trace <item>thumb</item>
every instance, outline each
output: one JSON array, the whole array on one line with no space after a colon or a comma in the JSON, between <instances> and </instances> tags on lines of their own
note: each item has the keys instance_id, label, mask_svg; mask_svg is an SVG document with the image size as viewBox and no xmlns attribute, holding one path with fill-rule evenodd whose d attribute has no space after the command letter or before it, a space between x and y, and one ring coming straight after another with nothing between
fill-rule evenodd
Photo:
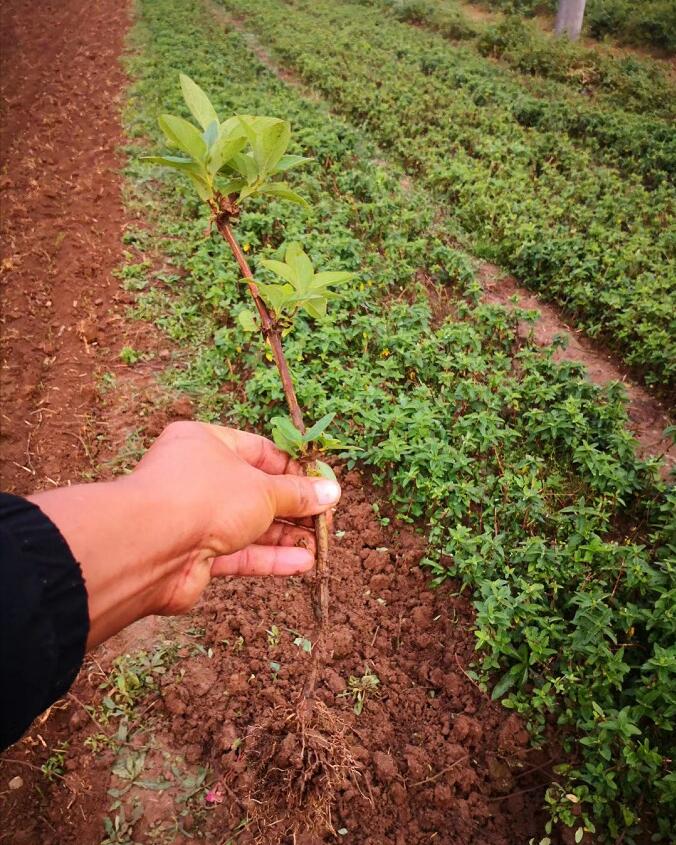
<instances>
[{"instance_id":1,"label":"thumb","mask_svg":"<svg viewBox=\"0 0 676 845\"><path fill-rule=\"evenodd\" d=\"M316 515L329 509L337 503L341 494L341 489L337 482L328 479L289 475L268 476L269 488L274 502L275 516L294 519L303 517Z\"/></svg>"}]
</instances>

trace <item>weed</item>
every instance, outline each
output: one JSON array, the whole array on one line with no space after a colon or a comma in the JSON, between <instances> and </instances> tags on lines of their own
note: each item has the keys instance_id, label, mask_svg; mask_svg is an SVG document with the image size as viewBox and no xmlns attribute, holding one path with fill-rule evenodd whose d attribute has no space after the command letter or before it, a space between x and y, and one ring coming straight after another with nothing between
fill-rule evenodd
<instances>
[{"instance_id":1,"label":"weed","mask_svg":"<svg viewBox=\"0 0 676 845\"><path fill-rule=\"evenodd\" d=\"M128 818L124 807L120 807L119 811L111 818L107 816L103 820L105 836L101 841L100 845L141 845L133 837L134 827L144 814L143 806L139 803L135 802Z\"/></svg>"},{"instance_id":2,"label":"weed","mask_svg":"<svg viewBox=\"0 0 676 845\"><path fill-rule=\"evenodd\" d=\"M362 676L350 676L348 680L348 689L339 695L352 697L354 713L358 716L362 713L365 703L368 697L376 697L380 695L380 680L376 674L367 665Z\"/></svg>"},{"instance_id":3,"label":"weed","mask_svg":"<svg viewBox=\"0 0 676 845\"><path fill-rule=\"evenodd\" d=\"M141 354L129 346L124 346L121 350L119 354L120 360L124 363L128 365L132 365L138 362L141 358Z\"/></svg>"},{"instance_id":4,"label":"weed","mask_svg":"<svg viewBox=\"0 0 676 845\"><path fill-rule=\"evenodd\" d=\"M48 759L40 767L47 780L52 781L62 776L65 771L65 760L69 744L67 741L59 744L51 749Z\"/></svg>"},{"instance_id":5,"label":"weed","mask_svg":"<svg viewBox=\"0 0 676 845\"><path fill-rule=\"evenodd\" d=\"M281 633L278 627L273 624L266 632L268 645L270 649L275 649L279 645L281 638Z\"/></svg>"}]
</instances>

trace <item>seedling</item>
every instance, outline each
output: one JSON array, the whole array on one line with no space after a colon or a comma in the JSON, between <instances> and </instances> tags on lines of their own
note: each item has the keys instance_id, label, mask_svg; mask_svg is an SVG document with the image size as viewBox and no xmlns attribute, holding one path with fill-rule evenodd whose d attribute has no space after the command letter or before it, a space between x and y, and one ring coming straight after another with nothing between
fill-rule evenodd
<instances>
[{"instance_id":1,"label":"seedling","mask_svg":"<svg viewBox=\"0 0 676 845\"><path fill-rule=\"evenodd\" d=\"M100 845L140 845L133 838L133 832L136 824L144 814L143 806L138 802L134 802L130 816L127 818L124 807L120 807L119 811L113 818L105 817L103 821L104 825L105 836Z\"/></svg>"},{"instance_id":2,"label":"seedling","mask_svg":"<svg viewBox=\"0 0 676 845\"><path fill-rule=\"evenodd\" d=\"M136 363L140 360L140 354L135 350L131 347L125 345L120 352L120 358L122 362L128 365L132 365Z\"/></svg>"},{"instance_id":3,"label":"seedling","mask_svg":"<svg viewBox=\"0 0 676 845\"><path fill-rule=\"evenodd\" d=\"M359 716L363 710L365 702L368 696L376 696L380 695L380 679L372 671L369 667L365 667L365 673L361 676L350 676L348 682L348 689L339 695L344 696L351 696L354 702L353 707L354 713Z\"/></svg>"},{"instance_id":4,"label":"seedling","mask_svg":"<svg viewBox=\"0 0 676 845\"><path fill-rule=\"evenodd\" d=\"M41 771L50 782L64 775L65 767L65 759L68 748L68 742L63 742L53 748L47 760L41 767Z\"/></svg>"},{"instance_id":5,"label":"seedling","mask_svg":"<svg viewBox=\"0 0 676 845\"><path fill-rule=\"evenodd\" d=\"M312 641L305 637L299 636L293 640L293 644L307 653L311 654L313 649L313 645Z\"/></svg>"},{"instance_id":6,"label":"seedling","mask_svg":"<svg viewBox=\"0 0 676 845\"><path fill-rule=\"evenodd\" d=\"M266 632L267 637L268 645L271 650L275 648L279 645L281 638L281 633L278 627L273 624Z\"/></svg>"},{"instance_id":7,"label":"seedling","mask_svg":"<svg viewBox=\"0 0 676 845\"><path fill-rule=\"evenodd\" d=\"M290 417L274 417L272 435L278 447L304 463L308 474L335 478L331 468L317 457L318 453L340 444L325 434L334 414L328 414L306 430L282 343L282 338L293 329L293 320L300 310L315 320L325 319L329 301L337 297L335 288L350 281L356 274L342 271L317 271L300 245L292 242L286 249L284 261L261 259L260 264L274 276L271 282L255 281L245 255L232 230L232 224L239 217L242 203L255 195L265 195L307 206L307 202L278 177L310 160L302 156L286 154L291 135L290 123L280 118L256 115L233 115L222 122L204 91L186 75L180 74L180 83L185 103L198 125L174 115L162 114L158 121L169 146L180 153L145 157L149 163L174 169L186 175L211 211L211 222L229 245L257 311L240 311L238 321L247 331L259 331L270 348L280 377ZM326 516L315 517L315 531L317 544L316 599L313 603L318 630L315 658L306 684L305 698L313 695L328 617L329 595L328 547L329 542Z\"/></svg>"},{"instance_id":8,"label":"seedling","mask_svg":"<svg viewBox=\"0 0 676 845\"><path fill-rule=\"evenodd\" d=\"M307 202L278 177L309 161L305 157L287 154L291 133L289 122L275 117L239 114L221 121L205 92L183 73L179 77L185 102L198 126L174 115L160 115L159 124L173 153L146 158L150 163L175 169L187 177L211 211L211 223L229 245L256 309L240 311L238 321L246 331L259 331L277 367L290 417L275 416L271 433L278 447L300 462L308 475L336 478L329 466L318 458L321 453L340 444L325 433L334 416L330 413L306 429L281 341L293 330L295 318L301 311L315 321L325 319L329 302L337 297L336 288L354 278L354 273L318 270L298 243L287 244L283 261L262 259L259 265L270 274L270 280L256 280L232 229L244 203L254 196L267 196L307 206ZM292 805L304 806L306 828L333 831L330 807L336 790L359 768L344 737L346 729L315 695L317 677L324 658L329 609L328 528L325 514L314 518L317 558L313 603L316 631L313 641L299 636L294 643L313 656L310 668L297 708L275 715L269 724L250 734L246 744L258 770L253 776L260 789L252 802L261 818L265 818L265 805L284 807L291 820L288 828L278 825L278 836L299 833ZM273 785L264 783L272 771L279 771L275 756L280 733L295 730L302 738L303 764L307 771L300 790L295 787L295 771L287 770Z\"/></svg>"}]
</instances>

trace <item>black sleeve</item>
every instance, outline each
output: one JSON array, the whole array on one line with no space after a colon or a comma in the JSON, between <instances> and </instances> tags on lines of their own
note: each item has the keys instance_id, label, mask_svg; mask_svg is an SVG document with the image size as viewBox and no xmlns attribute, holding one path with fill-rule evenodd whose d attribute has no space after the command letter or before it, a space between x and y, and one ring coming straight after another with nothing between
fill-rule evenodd
<instances>
[{"instance_id":1,"label":"black sleeve","mask_svg":"<svg viewBox=\"0 0 676 845\"><path fill-rule=\"evenodd\" d=\"M87 593L80 568L59 530L37 506L20 497L0 493L0 676L4 688L0 696L0 750L17 741L35 718L70 688L83 660L89 627Z\"/></svg>"}]
</instances>

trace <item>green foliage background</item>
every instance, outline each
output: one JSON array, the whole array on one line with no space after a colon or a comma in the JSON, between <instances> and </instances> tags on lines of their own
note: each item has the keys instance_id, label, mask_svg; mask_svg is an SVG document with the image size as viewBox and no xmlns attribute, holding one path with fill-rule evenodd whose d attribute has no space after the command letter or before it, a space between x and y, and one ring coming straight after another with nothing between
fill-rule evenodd
<instances>
[{"instance_id":1,"label":"green foliage background","mask_svg":"<svg viewBox=\"0 0 676 845\"><path fill-rule=\"evenodd\" d=\"M676 6L672 0L641 0L637 2L630 0L587 0L585 14L583 31L598 39L610 36L625 44L659 47L673 54L676 50ZM555 13L558 3L554 0L469 0L479 5L524 15L531 15L542 12Z\"/></svg>"},{"instance_id":2,"label":"green foliage background","mask_svg":"<svg viewBox=\"0 0 676 845\"><path fill-rule=\"evenodd\" d=\"M336 429L364 451L345 451L344 460L370 467L376 482L389 483L400 518L425 524L430 541L427 565L436 582L456 576L474 590L479 667L497 681L493 694L524 715L537 742L550 721L558 722L569 759L548 795L553 817L574 823L569 793L580 799L586 825L609 840L623 832L628 845L647 829L666 842L676 784L668 769L674 712L675 495L658 477L657 462L636 459L621 386L593 387L579 365L554 363L550 353L517 338L517 314L481 303L472 261L451 239L464 223L483 238L484 247L531 268L535 250L562 250L563 229L554 223L596 179L607 179L608 201L650 202L653 212L665 194L644 186L642 176L598 161L610 152L567 139L556 154L582 160L592 174L561 197L562 179L550 174L536 193L523 181L535 136L505 116L506 100L516 89L479 56L450 53L443 40L430 47L429 36L342 4L260 2L227 3L250 14L257 30L364 129L355 128L277 80L253 55L243 37L225 28L198 0L139 0L130 70L135 80L127 110L129 206L140 209L149 225L127 232L131 263L152 257L161 271L147 270L137 312L156 323L184 349L183 364L168 375L172 384L196 396L203 418L262 427L284 407L278 376L236 318L247 305L236 266L221 239L204 237L207 216L186 180L138 163L139 154L158 147L157 114L185 113L176 79L180 69L205 88L221 115L236 112L271 114L292 120L297 153L316 159L293 183L312 202L312 213L256 198L236 229L261 280L273 280L259 259L282 259L287 242L300 242L317 267L360 272L319 330L302 316L286 344L301 403L313 418L336 411ZM424 277L453 291L452 315L437 326L431 313ZM384 166L375 139L422 175L424 186L405 191L396 165ZM431 92L420 88L423 59L443 67L444 83ZM449 108L450 116L433 140L415 133ZM585 285L569 263L555 275L567 289ZM636 228L633 234L656 261L654 236ZM616 318L626 319L625 290L618 281L613 290L621 303ZM501 172L498 182L490 182L487 149ZM657 286L655 326L665 323ZM553 241L535 223L544 213Z\"/></svg>"},{"instance_id":3,"label":"green foliage background","mask_svg":"<svg viewBox=\"0 0 676 845\"><path fill-rule=\"evenodd\" d=\"M673 204L673 183L676 140L670 120L650 113L635 114L613 105L602 96L598 103L564 85L538 76L518 74L486 60L471 46L449 47L446 38L383 14L380 4L315 0L228 0L223 5L246 18L270 50L329 100L335 111L364 128L378 144L433 191L447 216L447 230L475 253L505 266L527 285L563 307L591 337L602 337L622 352L627 363L641 368L648 382L676 386L676 342ZM673 108L673 96L664 107Z\"/></svg>"}]
</instances>

